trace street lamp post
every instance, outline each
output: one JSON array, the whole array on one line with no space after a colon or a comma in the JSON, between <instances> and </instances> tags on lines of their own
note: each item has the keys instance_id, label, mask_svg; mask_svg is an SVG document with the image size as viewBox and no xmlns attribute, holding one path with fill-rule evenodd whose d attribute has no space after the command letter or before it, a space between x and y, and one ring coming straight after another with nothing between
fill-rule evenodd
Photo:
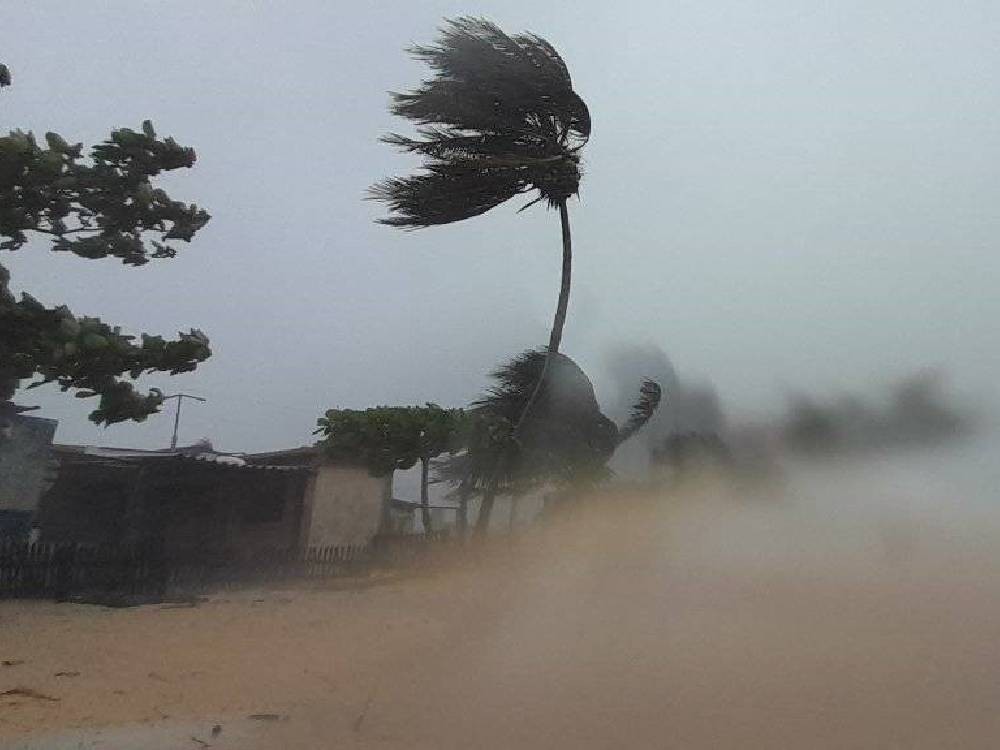
<instances>
[{"instance_id":1,"label":"street lamp post","mask_svg":"<svg viewBox=\"0 0 1000 750\"><path fill-rule=\"evenodd\" d=\"M170 448L175 449L177 445L178 430L182 399L186 398L201 402L205 402L207 399L189 394L181 393L163 397L163 402L172 399L176 399L177 401L173 431Z\"/></svg>"}]
</instances>

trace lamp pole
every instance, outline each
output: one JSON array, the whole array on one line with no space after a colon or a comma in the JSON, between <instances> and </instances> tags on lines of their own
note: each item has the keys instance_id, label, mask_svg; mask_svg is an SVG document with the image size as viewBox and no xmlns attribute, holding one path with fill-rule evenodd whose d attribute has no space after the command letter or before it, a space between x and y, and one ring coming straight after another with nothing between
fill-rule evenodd
<instances>
[{"instance_id":1,"label":"lamp pole","mask_svg":"<svg viewBox=\"0 0 1000 750\"><path fill-rule=\"evenodd\" d=\"M175 450L177 443L179 421L182 401L186 398L201 402L205 402L207 399L189 394L179 393L163 397L163 402L172 399L176 399L177 401L173 431L170 448Z\"/></svg>"}]
</instances>

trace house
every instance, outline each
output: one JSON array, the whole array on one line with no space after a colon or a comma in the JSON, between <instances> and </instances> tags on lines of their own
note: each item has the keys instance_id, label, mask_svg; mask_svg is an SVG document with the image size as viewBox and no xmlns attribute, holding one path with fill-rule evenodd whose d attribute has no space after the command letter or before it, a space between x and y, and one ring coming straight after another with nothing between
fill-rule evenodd
<instances>
[{"instance_id":1,"label":"house","mask_svg":"<svg viewBox=\"0 0 1000 750\"><path fill-rule=\"evenodd\" d=\"M54 483L41 499L37 516L43 542L72 542L90 545L159 545L168 556L180 558L219 553L251 554L264 549L287 549L299 546L305 489L310 479L308 469L253 465L238 457L217 453L205 447L160 451L57 445L52 449L60 465Z\"/></svg>"},{"instance_id":2,"label":"house","mask_svg":"<svg viewBox=\"0 0 1000 750\"><path fill-rule=\"evenodd\" d=\"M51 472L50 449L57 425L56 420L28 416L15 413L4 413L0 419L0 539L10 538L23 539L28 536L39 500Z\"/></svg>"},{"instance_id":3,"label":"house","mask_svg":"<svg viewBox=\"0 0 1000 750\"><path fill-rule=\"evenodd\" d=\"M383 527L390 515L391 478L373 478L362 467L328 462L317 448L302 448L259 454L223 454L206 444L173 450L140 450L58 445L53 448L60 465L56 480L39 505L38 516L43 542L73 542L91 545L112 544L158 545L169 557L186 558L208 555L249 556L265 551L337 546L365 546Z\"/></svg>"},{"instance_id":4,"label":"house","mask_svg":"<svg viewBox=\"0 0 1000 750\"><path fill-rule=\"evenodd\" d=\"M263 465L304 468L310 472L310 481L305 493L302 516L301 538L303 547L351 546L364 546L392 523L392 476L373 477L365 467L357 464L331 461L315 445L294 449L246 455L245 459L252 465Z\"/></svg>"}]
</instances>

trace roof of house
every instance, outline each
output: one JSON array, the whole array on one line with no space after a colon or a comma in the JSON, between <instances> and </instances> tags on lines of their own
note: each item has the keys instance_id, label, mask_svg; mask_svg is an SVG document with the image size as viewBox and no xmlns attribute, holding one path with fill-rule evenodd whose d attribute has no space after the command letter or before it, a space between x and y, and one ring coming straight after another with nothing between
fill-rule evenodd
<instances>
[{"instance_id":1,"label":"roof of house","mask_svg":"<svg viewBox=\"0 0 1000 750\"><path fill-rule=\"evenodd\" d=\"M303 446L295 448L248 454L243 456L249 463L256 464L263 463L285 465L294 464L301 465L314 463L321 453L317 446Z\"/></svg>"},{"instance_id":2,"label":"roof of house","mask_svg":"<svg viewBox=\"0 0 1000 750\"><path fill-rule=\"evenodd\" d=\"M251 464L267 463L273 465L287 465L312 466L320 463L365 469L363 461L330 456L321 445L312 445L274 451L248 454L239 454Z\"/></svg>"},{"instance_id":3,"label":"roof of house","mask_svg":"<svg viewBox=\"0 0 1000 750\"><path fill-rule=\"evenodd\" d=\"M298 471L309 469L303 466L274 465L247 461L241 454L223 453L197 446L174 449L151 450L128 448L110 448L90 446L56 444L52 446L54 453L62 460L73 460L111 465L125 465L138 463L180 462L223 467L255 470Z\"/></svg>"}]
</instances>

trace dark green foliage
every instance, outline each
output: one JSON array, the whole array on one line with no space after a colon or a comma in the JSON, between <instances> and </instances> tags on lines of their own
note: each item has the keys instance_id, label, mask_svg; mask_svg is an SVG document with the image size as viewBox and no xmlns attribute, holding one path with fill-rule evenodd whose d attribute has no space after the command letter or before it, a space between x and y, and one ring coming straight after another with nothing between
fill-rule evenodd
<instances>
[{"instance_id":1,"label":"dark green foliage","mask_svg":"<svg viewBox=\"0 0 1000 750\"><path fill-rule=\"evenodd\" d=\"M107 141L92 148L89 159L84 161L82 144L70 145L56 133L47 133L42 147L31 133L15 131L0 139L0 250L19 250L34 234L51 236L51 249L90 259L115 257L132 267L176 255L171 241L189 242L210 218L199 207L175 201L150 181L162 172L193 166L196 153L169 138L160 141L148 120L138 132L127 129L115 130ZM63 390L75 389L78 397L100 396L100 403L89 418L103 424L142 419L158 410L163 398L158 390L140 394L128 380L149 372L188 372L211 355L206 335L195 329L173 341L143 334L139 341L95 318L74 316L66 307L48 308L24 293L19 301L9 289L9 273L0 265L0 403L12 398L23 379L38 378L31 386L55 381ZM9 71L0 65L0 85L10 84Z\"/></svg>"},{"instance_id":2,"label":"dark green foliage","mask_svg":"<svg viewBox=\"0 0 1000 750\"><path fill-rule=\"evenodd\" d=\"M421 486L420 497L424 530L427 534L432 531L428 484L431 459L444 453L456 451L464 417L462 410L444 409L435 404L429 403L422 407L378 407L362 411L350 410L329 410L318 422L316 433L324 436L322 444L330 457L363 465L375 476L386 476L398 469L403 470L410 468L419 461L421 465Z\"/></svg>"},{"instance_id":3,"label":"dark green foliage","mask_svg":"<svg viewBox=\"0 0 1000 750\"><path fill-rule=\"evenodd\" d=\"M16 131L0 139L0 237L0 249L17 250L27 242L29 231L54 236L52 249L72 252L87 259L114 256L131 265L142 265L152 258L174 257L176 250L166 242L172 240L190 241L193 235L209 221L209 214L196 206L174 201L161 189L154 188L149 180L162 172L192 166L196 158L193 149L180 146L172 139L158 140L150 122L145 121L141 133L126 129L113 131L108 141L92 148L90 162L82 162L82 144L70 145L56 133L46 133L47 148L39 145L33 134ZM148 232L160 239L143 236Z\"/></svg>"},{"instance_id":4,"label":"dark green foliage","mask_svg":"<svg viewBox=\"0 0 1000 750\"><path fill-rule=\"evenodd\" d=\"M180 334L177 341L166 341L160 337L143 335L140 342L95 318L77 318L65 307L47 308L25 293L18 302L7 289L5 269L0 268L0 400L4 401L12 397L20 380L39 377L29 388L55 381L63 390L76 389L79 398L100 396L99 407L89 415L94 422L108 424L128 420L141 421L156 411L162 400L162 395L156 388L147 394L138 393L131 384L120 379L124 374L133 379L147 372L159 371L175 374L192 370L210 355L207 338L198 330Z\"/></svg>"},{"instance_id":5,"label":"dark green foliage","mask_svg":"<svg viewBox=\"0 0 1000 750\"><path fill-rule=\"evenodd\" d=\"M620 429L600 411L590 379L570 358L562 354L534 350L523 353L497 369L492 376L496 383L485 396L472 404L463 437L464 451L440 463L439 479L453 483L465 492L520 493L546 483L579 485L599 481L610 475L606 463L621 442L635 434L656 410L660 400L660 387L652 381L645 381L628 422ZM547 355L551 357L551 363L534 405L517 431L515 427L541 376Z\"/></svg>"},{"instance_id":6,"label":"dark green foliage","mask_svg":"<svg viewBox=\"0 0 1000 750\"><path fill-rule=\"evenodd\" d=\"M394 214L381 222L394 226L414 228L455 222L481 214L517 195L538 189L539 197L554 207L579 191L580 172L578 151L588 140L591 126L588 108L572 88L569 72L561 57L547 41L533 34L508 35L493 23L474 17L448 21L435 45L414 47L409 52L429 66L435 75L411 93L393 94L392 112L419 124L417 139L391 134L383 141L424 157L424 172L413 176L387 179L371 188L371 197L386 202Z\"/></svg>"},{"instance_id":7,"label":"dark green foliage","mask_svg":"<svg viewBox=\"0 0 1000 750\"><path fill-rule=\"evenodd\" d=\"M384 476L395 470L409 469L420 461L457 449L457 437L463 417L462 410L444 409L434 404L428 404L424 407L392 407L384 406L361 410L337 409L327 411L324 417L319 419L316 433L323 436L321 444L329 456L336 459L358 463L366 467L374 476Z\"/></svg>"},{"instance_id":8,"label":"dark green foliage","mask_svg":"<svg viewBox=\"0 0 1000 750\"><path fill-rule=\"evenodd\" d=\"M517 442L520 448L518 482L529 482L536 477L559 481L581 481L603 475L605 461L613 452L618 440L618 431L614 424L601 413L591 382L579 367L567 356L554 353L545 381L542 385L534 409L525 417ZM503 419L507 423L516 424L541 375L546 356L546 351L537 350L524 353L498 369L493 375L497 383L484 398L473 404Z\"/></svg>"},{"instance_id":9,"label":"dark green foliage","mask_svg":"<svg viewBox=\"0 0 1000 750\"><path fill-rule=\"evenodd\" d=\"M413 466L417 459L412 453L403 454L397 447L400 440L397 409L389 407L377 407L365 410L353 410L343 409L329 410L318 420L316 433L323 435L322 445L326 453L333 459L350 462L355 462L368 468L374 476L384 476L398 469L407 469Z\"/></svg>"}]
</instances>

